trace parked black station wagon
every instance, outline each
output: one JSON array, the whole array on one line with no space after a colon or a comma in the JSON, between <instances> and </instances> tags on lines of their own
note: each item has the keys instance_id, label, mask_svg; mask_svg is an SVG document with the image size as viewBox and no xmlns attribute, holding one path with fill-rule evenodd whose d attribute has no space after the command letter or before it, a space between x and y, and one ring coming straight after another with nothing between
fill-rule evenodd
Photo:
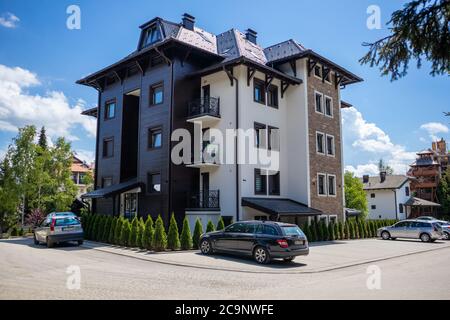
<instances>
[{"instance_id":1,"label":"parked black station wagon","mask_svg":"<svg viewBox=\"0 0 450 320\"><path fill-rule=\"evenodd\" d=\"M200 243L200 249L203 254L211 254L215 252L222 252L243 255L251 255L257 263L264 264L268 263L273 259L280 258L288 262L293 261L296 256L305 255L309 254L308 240L300 228L296 225L284 223L268 221L248 221L246 222L238 222L230 225L223 230L207 233L202 235Z\"/></svg>"}]
</instances>

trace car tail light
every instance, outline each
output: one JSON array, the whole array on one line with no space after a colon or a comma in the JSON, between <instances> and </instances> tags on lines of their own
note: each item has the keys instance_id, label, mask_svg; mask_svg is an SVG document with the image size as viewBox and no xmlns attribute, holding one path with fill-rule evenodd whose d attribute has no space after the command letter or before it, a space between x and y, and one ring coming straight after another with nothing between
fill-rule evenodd
<instances>
[{"instance_id":1,"label":"car tail light","mask_svg":"<svg viewBox=\"0 0 450 320\"><path fill-rule=\"evenodd\" d=\"M53 218L51 223L50 230L50 231L54 231L55 229L56 219Z\"/></svg>"},{"instance_id":2,"label":"car tail light","mask_svg":"<svg viewBox=\"0 0 450 320\"><path fill-rule=\"evenodd\" d=\"M287 240L281 239L282 240L277 240L277 242L281 248L288 248L289 246Z\"/></svg>"}]
</instances>

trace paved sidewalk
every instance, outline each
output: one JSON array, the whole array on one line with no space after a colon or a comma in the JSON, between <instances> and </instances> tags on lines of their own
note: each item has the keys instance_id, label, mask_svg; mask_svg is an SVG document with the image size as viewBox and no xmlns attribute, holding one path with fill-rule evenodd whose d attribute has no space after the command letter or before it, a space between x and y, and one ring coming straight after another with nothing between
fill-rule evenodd
<instances>
[{"instance_id":1,"label":"paved sidewalk","mask_svg":"<svg viewBox=\"0 0 450 320\"><path fill-rule=\"evenodd\" d=\"M340 241L311 244L309 256L297 257L293 263L286 263L282 261L276 261L268 265L258 265L251 258L239 257L222 254L216 254L209 256L204 256L198 251L156 253L108 245L87 240L83 246L96 250L154 262L178 266L236 272L259 273L288 274L315 273L334 270L364 264L425 252L450 248L450 241L438 241L434 243L424 243L413 240L405 240L387 241L376 239L369 239L365 240Z\"/></svg>"}]
</instances>

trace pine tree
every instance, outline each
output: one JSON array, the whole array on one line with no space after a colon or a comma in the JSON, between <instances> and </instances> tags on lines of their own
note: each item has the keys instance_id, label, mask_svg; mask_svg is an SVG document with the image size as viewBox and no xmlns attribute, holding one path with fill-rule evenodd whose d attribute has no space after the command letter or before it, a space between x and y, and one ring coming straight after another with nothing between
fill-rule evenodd
<instances>
[{"instance_id":1,"label":"pine tree","mask_svg":"<svg viewBox=\"0 0 450 320\"><path fill-rule=\"evenodd\" d=\"M132 220L131 224L129 237L128 242L128 246L131 247L137 247L138 226L138 218L135 216Z\"/></svg>"},{"instance_id":2,"label":"pine tree","mask_svg":"<svg viewBox=\"0 0 450 320\"><path fill-rule=\"evenodd\" d=\"M137 243L137 247L139 247L141 249L145 249L144 245L142 241L143 241L144 232L145 228L145 223L142 217L140 217L138 223L138 228Z\"/></svg>"},{"instance_id":3,"label":"pine tree","mask_svg":"<svg viewBox=\"0 0 450 320\"><path fill-rule=\"evenodd\" d=\"M345 223L345 239L350 240L351 238L351 227L349 222L347 220Z\"/></svg>"},{"instance_id":4,"label":"pine tree","mask_svg":"<svg viewBox=\"0 0 450 320\"><path fill-rule=\"evenodd\" d=\"M167 245L167 236L165 230L163 221L161 216L159 215L155 223L155 229L152 242L152 246L155 251L162 251L166 249Z\"/></svg>"},{"instance_id":5,"label":"pine tree","mask_svg":"<svg viewBox=\"0 0 450 320\"><path fill-rule=\"evenodd\" d=\"M47 141L46 130L44 126L41 129L39 136L38 143L38 144L42 149L43 150L47 150L48 146Z\"/></svg>"},{"instance_id":6,"label":"pine tree","mask_svg":"<svg viewBox=\"0 0 450 320\"><path fill-rule=\"evenodd\" d=\"M328 229L327 225L323 220L321 225L322 233L322 241L328 241Z\"/></svg>"},{"instance_id":7,"label":"pine tree","mask_svg":"<svg viewBox=\"0 0 450 320\"><path fill-rule=\"evenodd\" d=\"M142 239L142 244L145 249L150 250L152 249L152 241L154 233L153 220L150 214L149 214L145 223L144 231Z\"/></svg>"},{"instance_id":8,"label":"pine tree","mask_svg":"<svg viewBox=\"0 0 450 320\"><path fill-rule=\"evenodd\" d=\"M91 236L92 240L97 241L98 237L99 224L100 222L101 216L97 214L96 213L93 224L92 234Z\"/></svg>"},{"instance_id":9,"label":"pine tree","mask_svg":"<svg viewBox=\"0 0 450 320\"><path fill-rule=\"evenodd\" d=\"M309 226L310 234L311 238L311 242L316 242L318 240L317 231L317 225L316 221L313 221Z\"/></svg>"},{"instance_id":10,"label":"pine tree","mask_svg":"<svg viewBox=\"0 0 450 320\"><path fill-rule=\"evenodd\" d=\"M338 223L339 235L339 239L341 240L345 240L345 232L344 223L341 222L343 221L339 221Z\"/></svg>"},{"instance_id":11,"label":"pine tree","mask_svg":"<svg viewBox=\"0 0 450 320\"><path fill-rule=\"evenodd\" d=\"M193 237L193 246L195 249L199 248L199 246L200 238L203 233L203 228L202 224L198 218L196 220Z\"/></svg>"},{"instance_id":12,"label":"pine tree","mask_svg":"<svg viewBox=\"0 0 450 320\"><path fill-rule=\"evenodd\" d=\"M177 223L175 218L174 213L172 213L169 225L167 247L172 250L178 250L181 246L179 237L179 233Z\"/></svg>"},{"instance_id":13,"label":"pine tree","mask_svg":"<svg viewBox=\"0 0 450 320\"><path fill-rule=\"evenodd\" d=\"M329 222L328 227L328 240L330 241L334 241L335 239L335 226L333 226L337 223Z\"/></svg>"},{"instance_id":14,"label":"pine tree","mask_svg":"<svg viewBox=\"0 0 450 320\"><path fill-rule=\"evenodd\" d=\"M183 225L181 235L181 249L184 250L188 250L192 249L192 245L193 245L192 241L192 237L190 229L189 222L187 217L185 217L183 221Z\"/></svg>"},{"instance_id":15,"label":"pine tree","mask_svg":"<svg viewBox=\"0 0 450 320\"><path fill-rule=\"evenodd\" d=\"M334 240L341 240L340 227L338 222L336 222L333 224L334 230Z\"/></svg>"},{"instance_id":16,"label":"pine tree","mask_svg":"<svg viewBox=\"0 0 450 320\"><path fill-rule=\"evenodd\" d=\"M215 227L211 220L209 220L207 224L206 233L215 231Z\"/></svg>"},{"instance_id":17,"label":"pine tree","mask_svg":"<svg viewBox=\"0 0 450 320\"><path fill-rule=\"evenodd\" d=\"M350 239L357 239L357 237L355 227L353 222L349 220L348 225L350 231L349 235L350 233Z\"/></svg>"},{"instance_id":18,"label":"pine tree","mask_svg":"<svg viewBox=\"0 0 450 320\"><path fill-rule=\"evenodd\" d=\"M106 216L105 219L103 231L101 239L102 242L108 242L110 228L112 220L112 217L110 216Z\"/></svg>"},{"instance_id":19,"label":"pine tree","mask_svg":"<svg viewBox=\"0 0 450 320\"><path fill-rule=\"evenodd\" d=\"M360 236L359 225L358 221L352 222L353 225L355 230L355 239L360 239Z\"/></svg>"},{"instance_id":20,"label":"pine tree","mask_svg":"<svg viewBox=\"0 0 450 320\"><path fill-rule=\"evenodd\" d=\"M309 242L311 238L310 236L308 223L306 222L305 222L302 228L302 230L306 237Z\"/></svg>"},{"instance_id":21,"label":"pine tree","mask_svg":"<svg viewBox=\"0 0 450 320\"><path fill-rule=\"evenodd\" d=\"M361 239L364 239L365 237L364 222L365 221L360 221L362 222L358 222L359 234Z\"/></svg>"},{"instance_id":22,"label":"pine tree","mask_svg":"<svg viewBox=\"0 0 450 320\"><path fill-rule=\"evenodd\" d=\"M114 244L114 238L115 230L117 223L118 220L117 217L111 217L111 221L110 228L107 241L110 244Z\"/></svg>"},{"instance_id":23,"label":"pine tree","mask_svg":"<svg viewBox=\"0 0 450 320\"><path fill-rule=\"evenodd\" d=\"M122 228L124 221L125 220L121 217L120 216L117 220L116 227L114 233L114 244L119 245L121 244L121 236Z\"/></svg>"},{"instance_id":24,"label":"pine tree","mask_svg":"<svg viewBox=\"0 0 450 320\"><path fill-rule=\"evenodd\" d=\"M129 246L129 241L131 230L131 225L129 221L130 220L124 219L123 223L122 224L122 228L120 236L120 243L121 245L126 247Z\"/></svg>"},{"instance_id":25,"label":"pine tree","mask_svg":"<svg viewBox=\"0 0 450 320\"><path fill-rule=\"evenodd\" d=\"M105 228L105 221L106 217L104 215L100 215L98 225L97 233L96 237L96 241L102 242L102 238Z\"/></svg>"},{"instance_id":26,"label":"pine tree","mask_svg":"<svg viewBox=\"0 0 450 320\"><path fill-rule=\"evenodd\" d=\"M217 226L217 230L223 230L225 229L225 225L223 219L223 217L221 216L218 222Z\"/></svg>"}]
</instances>

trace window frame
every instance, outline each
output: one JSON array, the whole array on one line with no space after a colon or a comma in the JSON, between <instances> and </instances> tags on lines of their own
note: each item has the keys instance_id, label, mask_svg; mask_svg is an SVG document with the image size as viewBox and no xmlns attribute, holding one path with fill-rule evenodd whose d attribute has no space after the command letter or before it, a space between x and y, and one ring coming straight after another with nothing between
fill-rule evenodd
<instances>
[{"instance_id":1,"label":"window frame","mask_svg":"<svg viewBox=\"0 0 450 320\"><path fill-rule=\"evenodd\" d=\"M141 42L140 49L142 49L153 45L156 43L161 41L162 39L162 34L161 29L158 23L155 23L150 25L143 30L143 34ZM156 30L158 33L158 39L150 43L147 43L147 39L149 38L149 31L152 30Z\"/></svg>"},{"instance_id":2,"label":"window frame","mask_svg":"<svg viewBox=\"0 0 450 320\"><path fill-rule=\"evenodd\" d=\"M272 108L277 109L279 108L278 87L278 86L272 84L268 86L267 93L267 106ZM274 101L271 101L270 97L272 97L272 100L274 100ZM274 96L276 98L274 99L273 98Z\"/></svg>"},{"instance_id":3,"label":"window frame","mask_svg":"<svg viewBox=\"0 0 450 320\"><path fill-rule=\"evenodd\" d=\"M327 174L327 182L326 180L327 186L327 195L330 197L337 197L337 188L336 190L337 184L336 179L337 179L335 174ZM334 194L330 193L330 182L329 178L332 177L333 179L333 188Z\"/></svg>"},{"instance_id":4,"label":"window frame","mask_svg":"<svg viewBox=\"0 0 450 320\"><path fill-rule=\"evenodd\" d=\"M112 135L111 137L107 137L103 138L102 147L102 158L106 159L115 157L114 156L114 138ZM111 150L111 155L109 155L105 154L105 143L107 142L111 142L112 146Z\"/></svg>"},{"instance_id":5,"label":"window frame","mask_svg":"<svg viewBox=\"0 0 450 320\"><path fill-rule=\"evenodd\" d=\"M149 90L149 107L161 105L164 103L165 94L164 93L164 83L165 82L161 81L150 85ZM161 88L162 95L162 99L161 102L155 103L154 96L154 94L158 88Z\"/></svg>"},{"instance_id":6,"label":"window frame","mask_svg":"<svg viewBox=\"0 0 450 320\"><path fill-rule=\"evenodd\" d=\"M330 157L335 157L336 155L335 139L334 135L326 134L325 141L325 150L324 150L326 155ZM328 143L328 138L332 138L332 154L329 154Z\"/></svg>"},{"instance_id":7,"label":"window frame","mask_svg":"<svg viewBox=\"0 0 450 320\"><path fill-rule=\"evenodd\" d=\"M323 115L325 114L324 107L324 94L318 91L314 91L314 102L315 112L318 114ZM321 95L321 111L318 111L317 106L317 96Z\"/></svg>"},{"instance_id":8,"label":"window frame","mask_svg":"<svg viewBox=\"0 0 450 320\"><path fill-rule=\"evenodd\" d=\"M268 195L275 196L280 196L281 192L281 178L280 171L279 171L275 174L267 175L268 177ZM278 189L276 192L272 192L272 190L271 186L273 186L274 181L272 180L276 177L278 177Z\"/></svg>"},{"instance_id":9,"label":"window frame","mask_svg":"<svg viewBox=\"0 0 450 320\"><path fill-rule=\"evenodd\" d=\"M152 171L154 172L148 172L147 175L147 194L153 194L151 195L157 194L161 194L162 192L162 179L161 172L157 171ZM157 185L155 184L153 184L153 180L150 179L150 177L156 176L159 175L160 179L159 183L160 187L160 190L158 191L154 190L153 186ZM152 188L152 189L149 188L153 187Z\"/></svg>"},{"instance_id":10,"label":"window frame","mask_svg":"<svg viewBox=\"0 0 450 320\"><path fill-rule=\"evenodd\" d=\"M267 146L268 150L280 151L280 129L277 127L268 125L267 128ZM277 148L273 148L271 139L272 137L272 130L278 130L278 139L277 144L278 144Z\"/></svg>"},{"instance_id":11,"label":"window frame","mask_svg":"<svg viewBox=\"0 0 450 320\"><path fill-rule=\"evenodd\" d=\"M327 197L327 175L324 173L317 173L317 193L319 197ZM324 183L323 187L324 193L321 194L320 191L320 177L323 177L324 179Z\"/></svg>"},{"instance_id":12,"label":"window frame","mask_svg":"<svg viewBox=\"0 0 450 320\"><path fill-rule=\"evenodd\" d=\"M105 188L113 185L113 177L111 176L104 176L106 177L102 177L101 184L101 188ZM105 180L110 180L111 182L112 183L108 186L105 186Z\"/></svg>"},{"instance_id":13,"label":"window frame","mask_svg":"<svg viewBox=\"0 0 450 320\"><path fill-rule=\"evenodd\" d=\"M313 73L315 77L321 80L322 80L322 74L323 68L322 70L322 65L317 63L314 67ZM316 70L319 70L319 75L316 74Z\"/></svg>"},{"instance_id":14,"label":"window frame","mask_svg":"<svg viewBox=\"0 0 450 320\"><path fill-rule=\"evenodd\" d=\"M332 97L325 95L324 94L323 101L323 107L324 115L330 118L334 118L333 105L334 102ZM327 98L330 102L330 114L327 113L327 108L326 106Z\"/></svg>"},{"instance_id":15,"label":"window frame","mask_svg":"<svg viewBox=\"0 0 450 320\"><path fill-rule=\"evenodd\" d=\"M114 119L115 119L116 115L117 108L116 107L117 105L115 97L114 99L106 100L104 107L104 121L108 121ZM109 109L108 107L112 105L114 105L114 115L111 117L109 117Z\"/></svg>"},{"instance_id":16,"label":"window frame","mask_svg":"<svg viewBox=\"0 0 450 320\"><path fill-rule=\"evenodd\" d=\"M160 126L149 127L148 130L148 142L147 149L150 150L154 150L161 149L163 146L163 129L162 125L158 125ZM159 132L161 136L161 145L159 146L153 146L153 137L155 132L157 133Z\"/></svg>"},{"instance_id":17,"label":"window frame","mask_svg":"<svg viewBox=\"0 0 450 320\"><path fill-rule=\"evenodd\" d=\"M326 134L322 132L318 131L316 131L316 135L315 139L316 143L316 153L320 155L326 155L326 141L325 143L326 138ZM319 151L319 147L318 138L320 134L322 137L322 152Z\"/></svg>"},{"instance_id":18,"label":"window frame","mask_svg":"<svg viewBox=\"0 0 450 320\"><path fill-rule=\"evenodd\" d=\"M264 105L266 105L266 92L265 83L264 81L257 78L254 78L253 81L253 98L254 102ZM256 88L257 86L261 86L261 95L262 99L261 101L256 99Z\"/></svg>"},{"instance_id":19,"label":"window frame","mask_svg":"<svg viewBox=\"0 0 450 320\"><path fill-rule=\"evenodd\" d=\"M254 194L257 195L267 195L268 190L267 189L267 175L262 174L262 169L255 168L254 171ZM257 190L257 178L258 174L261 178L261 185L263 189L264 190L258 191Z\"/></svg>"},{"instance_id":20,"label":"window frame","mask_svg":"<svg viewBox=\"0 0 450 320\"><path fill-rule=\"evenodd\" d=\"M268 134L268 126L265 124L260 123L258 122L254 122L255 141L254 142L255 148L259 149L263 149L266 148L267 143L266 142ZM259 138L259 131L261 130L265 130L265 133L262 138L262 142ZM259 145L258 143L259 141Z\"/></svg>"}]
</instances>

